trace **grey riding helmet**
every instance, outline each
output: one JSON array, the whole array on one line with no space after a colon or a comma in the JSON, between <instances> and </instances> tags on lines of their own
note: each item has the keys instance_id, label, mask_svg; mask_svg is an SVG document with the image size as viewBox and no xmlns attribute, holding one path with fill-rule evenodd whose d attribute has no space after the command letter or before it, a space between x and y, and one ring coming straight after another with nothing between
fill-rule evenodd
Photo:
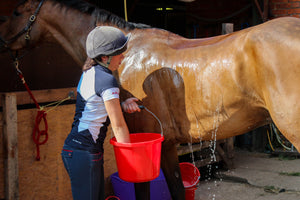
<instances>
[{"instance_id":1,"label":"grey riding helmet","mask_svg":"<svg viewBox=\"0 0 300 200\"><path fill-rule=\"evenodd\" d=\"M86 42L86 49L87 55L91 58L95 58L99 56L113 56L118 55L126 51L127 47L127 42L128 42L131 35L129 32L129 34L125 36L122 31L114 27L108 26L99 26L95 28L88 34Z\"/></svg>"}]
</instances>

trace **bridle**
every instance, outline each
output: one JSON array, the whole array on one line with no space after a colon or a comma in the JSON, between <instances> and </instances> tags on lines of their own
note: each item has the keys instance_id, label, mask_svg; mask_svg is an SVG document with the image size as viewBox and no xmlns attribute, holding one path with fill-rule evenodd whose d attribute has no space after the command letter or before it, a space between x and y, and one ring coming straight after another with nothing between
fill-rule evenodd
<instances>
[{"instance_id":1,"label":"bridle","mask_svg":"<svg viewBox=\"0 0 300 200\"><path fill-rule=\"evenodd\" d=\"M34 13L30 16L28 21L25 27L19 32L14 36L8 40L3 39L0 35L0 47L2 46L7 50L9 51L14 61L17 60L19 60L20 57L17 56L17 50L16 52L16 56L13 55L13 49L12 51L9 47L10 44L14 42L24 34L26 34L25 35L24 39L26 40L26 44L28 45L31 38L30 36L30 32L34 23L36 20L37 16L44 1L45 0L41 0L39 4Z\"/></svg>"}]
</instances>

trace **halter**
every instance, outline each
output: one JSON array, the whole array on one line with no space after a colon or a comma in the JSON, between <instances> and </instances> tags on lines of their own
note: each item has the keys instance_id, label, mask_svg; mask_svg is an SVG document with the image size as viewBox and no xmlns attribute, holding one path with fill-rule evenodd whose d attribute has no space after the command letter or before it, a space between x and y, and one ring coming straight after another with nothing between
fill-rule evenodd
<instances>
[{"instance_id":1,"label":"halter","mask_svg":"<svg viewBox=\"0 0 300 200\"><path fill-rule=\"evenodd\" d=\"M8 40L3 39L0 35L0 44L8 50L10 51L11 55L15 61L17 58L18 60L17 56L13 56L11 52L12 52L8 45L14 42L20 37L24 34L25 34L24 40L25 38L27 45L30 39L31 39L30 34L31 29L32 31L32 26L36 20L36 18L44 1L45 0L41 0L37 8L34 13L30 16L26 26L18 33L14 36Z\"/></svg>"}]
</instances>

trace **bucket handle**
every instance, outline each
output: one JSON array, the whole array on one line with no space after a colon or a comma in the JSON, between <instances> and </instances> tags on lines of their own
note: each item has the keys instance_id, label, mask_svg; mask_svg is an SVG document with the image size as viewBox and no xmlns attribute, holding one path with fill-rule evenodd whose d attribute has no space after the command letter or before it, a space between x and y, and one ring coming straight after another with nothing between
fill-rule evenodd
<instances>
[{"instance_id":1,"label":"bucket handle","mask_svg":"<svg viewBox=\"0 0 300 200\"><path fill-rule=\"evenodd\" d=\"M143 105L139 105L140 110L141 109L144 109L152 115L159 123L161 130L161 136L163 136L163 129L162 124L158 117L146 107Z\"/></svg>"},{"instance_id":2,"label":"bucket handle","mask_svg":"<svg viewBox=\"0 0 300 200\"><path fill-rule=\"evenodd\" d=\"M138 106L141 110L144 109L152 115L158 122L160 126L161 130L161 136L163 136L163 129L162 124L158 117L156 115L143 105L138 105ZM111 138L113 138L113 134L111 131Z\"/></svg>"}]
</instances>

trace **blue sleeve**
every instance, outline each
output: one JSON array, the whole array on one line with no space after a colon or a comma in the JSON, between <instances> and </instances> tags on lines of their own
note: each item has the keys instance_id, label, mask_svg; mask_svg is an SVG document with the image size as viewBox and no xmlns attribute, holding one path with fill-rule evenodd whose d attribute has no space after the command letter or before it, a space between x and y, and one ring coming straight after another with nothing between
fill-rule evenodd
<instances>
[{"instance_id":1,"label":"blue sleeve","mask_svg":"<svg viewBox=\"0 0 300 200\"><path fill-rule=\"evenodd\" d=\"M95 91L98 96L101 96L102 92L108 89L113 88L119 88L119 85L116 79L112 74L106 73L105 72L96 70L95 85Z\"/></svg>"}]
</instances>

